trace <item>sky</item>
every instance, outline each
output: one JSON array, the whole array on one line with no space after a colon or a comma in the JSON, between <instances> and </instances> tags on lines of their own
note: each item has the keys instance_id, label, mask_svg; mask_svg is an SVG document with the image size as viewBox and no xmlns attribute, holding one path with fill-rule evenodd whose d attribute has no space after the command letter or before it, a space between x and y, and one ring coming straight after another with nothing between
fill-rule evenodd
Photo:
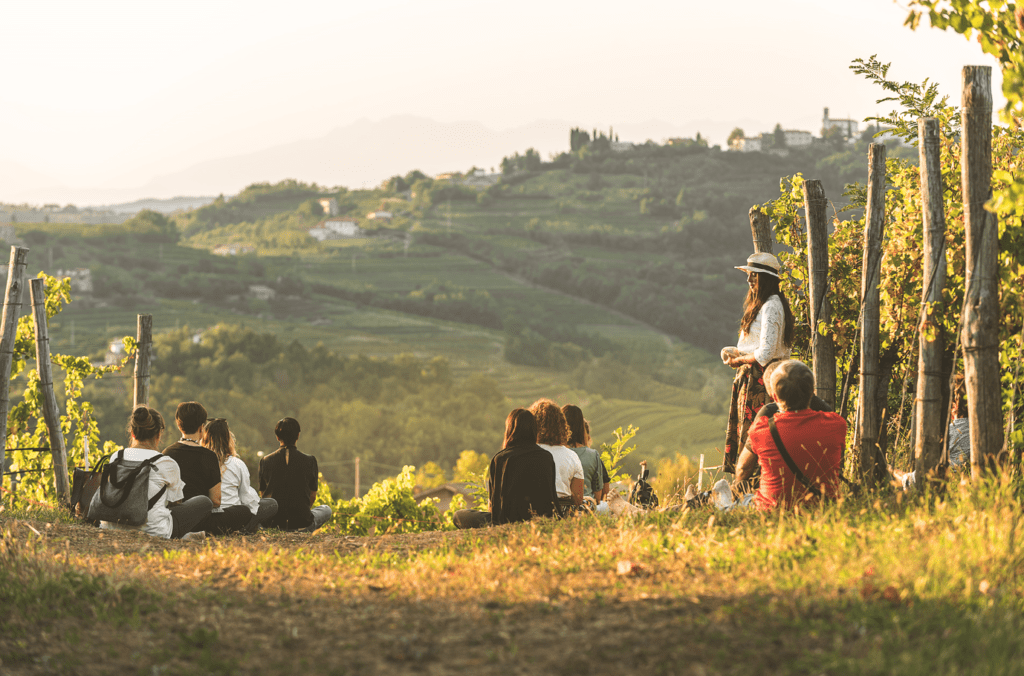
<instances>
[{"instance_id":1,"label":"sky","mask_svg":"<svg viewBox=\"0 0 1024 676\"><path fill-rule=\"evenodd\" d=\"M4 0L0 7L0 25L5 26L0 79L0 202L102 203L115 198L170 197L182 186L208 194L237 192L240 173L206 171L187 184L157 178L188 173L202 163L247 155L365 125L412 116L443 124L473 123L499 134L520 128L515 142L529 142L529 129L565 125L565 144L570 126L626 129L635 134L705 129L712 143L724 143L727 131L737 124L750 134L782 126L819 133L823 106L835 117L860 118L892 109L875 103L881 92L848 69L851 59L873 55L893 65L889 76L899 80L933 79L958 104L961 66L993 65L995 91L1000 87L996 62L961 36L924 27L914 32L902 26L908 10L890 0L782 0L578 2L555 0L518 0L514 2L373 0L205 1ZM354 187L377 184L388 167L353 161L349 171L320 179L344 176ZM417 155L416 140L408 140L393 161L431 167L430 157ZM499 164L493 144L479 150L481 167ZM534 144L545 155L562 149L551 138L538 136ZM318 180L314 166L303 179Z\"/></svg>"}]
</instances>

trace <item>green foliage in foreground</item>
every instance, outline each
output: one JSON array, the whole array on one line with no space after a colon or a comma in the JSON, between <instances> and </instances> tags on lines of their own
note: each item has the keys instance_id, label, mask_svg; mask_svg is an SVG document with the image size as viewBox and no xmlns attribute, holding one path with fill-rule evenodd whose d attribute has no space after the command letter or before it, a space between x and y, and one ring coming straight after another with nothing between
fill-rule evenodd
<instances>
[{"instance_id":1,"label":"green foliage in foreground","mask_svg":"<svg viewBox=\"0 0 1024 676\"><path fill-rule=\"evenodd\" d=\"M662 513L635 520L588 517L565 521L544 520L422 540L372 538L349 550L329 535L297 540L270 535L267 542L230 536L200 548L150 549L125 540L128 550L115 549L80 554L36 521L35 531L0 515L0 645L7 669L38 659L42 648L30 638L59 619L65 629L101 628L95 640L121 643L126 633L147 632L155 644L140 640L132 659L147 669L166 658L162 617L192 617L204 645L223 657L234 640L232 623L219 623L215 608L227 604L249 618L240 631L268 630L261 617L272 615L276 628L293 622L298 636L318 634L330 613L346 613L345 632L375 629L376 615L395 625L455 607L477 633L496 624L521 650L496 652L504 667L534 663L542 653L528 629L574 627L599 638L607 653L577 650L570 661L620 669L639 664L677 674L696 659L707 672L728 672L749 665L755 673L901 674L938 673L1018 673L1024 625L1024 552L1019 480L947 486L947 495L875 495L793 513L709 512ZM254 642L237 658L249 662L289 659L275 643ZM75 663L75 643L47 643L52 659ZM362 650L388 650L390 641L370 630ZM629 652L639 630L647 640L643 654ZM187 651L175 658L195 667L201 651ZM448 619L442 627L447 642L462 626ZM460 651L442 651L433 658L444 665ZM307 640L302 655L327 649ZM289 599L303 600L293 614Z\"/></svg>"}]
</instances>

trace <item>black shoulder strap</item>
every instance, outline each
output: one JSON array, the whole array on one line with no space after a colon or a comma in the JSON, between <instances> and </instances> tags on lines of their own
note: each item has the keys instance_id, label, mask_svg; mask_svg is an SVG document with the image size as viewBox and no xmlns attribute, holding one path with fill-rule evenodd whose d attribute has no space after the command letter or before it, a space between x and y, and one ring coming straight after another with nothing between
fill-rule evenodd
<instances>
[{"instance_id":1,"label":"black shoulder strap","mask_svg":"<svg viewBox=\"0 0 1024 676\"><path fill-rule=\"evenodd\" d=\"M786 449L778 432L775 421L774 416L768 418L770 431L771 435L782 458L790 470L811 493L819 498L824 497L822 493L799 468L795 463Z\"/></svg>"}]
</instances>

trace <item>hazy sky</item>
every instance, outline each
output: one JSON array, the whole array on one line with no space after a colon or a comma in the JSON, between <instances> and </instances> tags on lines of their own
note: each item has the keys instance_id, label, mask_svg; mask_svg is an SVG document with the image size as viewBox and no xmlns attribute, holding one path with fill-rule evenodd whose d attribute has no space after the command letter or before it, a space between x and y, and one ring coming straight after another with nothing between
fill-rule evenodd
<instances>
[{"instance_id":1,"label":"hazy sky","mask_svg":"<svg viewBox=\"0 0 1024 676\"><path fill-rule=\"evenodd\" d=\"M515 2L374 0L202 2L5 0L0 6L3 52L0 62L0 184L0 202L27 188L60 188L129 188L200 162L318 136L361 119L380 120L410 114L445 122L474 120L498 131L546 119L599 128L656 120L677 124L703 120L745 120L753 134L776 124L818 132L824 105L834 117L861 117L889 109L874 103L881 93L847 69L851 59L875 54L891 63L894 78L918 81L931 76L958 104L960 69L965 64L996 64L961 36L924 27L913 33L902 26L907 10L889 0L783 0L576 2L521 0Z\"/></svg>"}]
</instances>

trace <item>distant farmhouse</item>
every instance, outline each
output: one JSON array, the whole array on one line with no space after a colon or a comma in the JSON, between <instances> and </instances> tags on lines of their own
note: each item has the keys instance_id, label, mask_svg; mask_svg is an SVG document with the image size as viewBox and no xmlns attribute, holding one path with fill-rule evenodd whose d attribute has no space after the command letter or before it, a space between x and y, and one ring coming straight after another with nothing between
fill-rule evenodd
<instances>
[{"instance_id":1,"label":"distant farmhouse","mask_svg":"<svg viewBox=\"0 0 1024 676\"><path fill-rule=\"evenodd\" d=\"M392 212L380 210L367 214L366 218L369 220L380 220L389 222L392 220L393 216Z\"/></svg>"},{"instance_id":2,"label":"distant farmhouse","mask_svg":"<svg viewBox=\"0 0 1024 676\"><path fill-rule=\"evenodd\" d=\"M830 130L834 128L839 128L842 132L843 136L848 139L858 136L858 121L850 119L834 119L829 117L829 108L825 107L823 114L822 132L823 136Z\"/></svg>"},{"instance_id":3,"label":"distant farmhouse","mask_svg":"<svg viewBox=\"0 0 1024 676\"><path fill-rule=\"evenodd\" d=\"M309 230L309 235L320 242L337 239L350 238L356 238L362 236L363 232L355 220L349 217L338 217L334 217L325 219Z\"/></svg>"},{"instance_id":4,"label":"distant farmhouse","mask_svg":"<svg viewBox=\"0 0 1024 676\"><path fill-rule=\"evenodd\" d=\"M250 245L238 244L226 244L212 250L212 254L223 256L233 256L242 255L255 252L255 247Z\"/></svg>"}]
</instances>

